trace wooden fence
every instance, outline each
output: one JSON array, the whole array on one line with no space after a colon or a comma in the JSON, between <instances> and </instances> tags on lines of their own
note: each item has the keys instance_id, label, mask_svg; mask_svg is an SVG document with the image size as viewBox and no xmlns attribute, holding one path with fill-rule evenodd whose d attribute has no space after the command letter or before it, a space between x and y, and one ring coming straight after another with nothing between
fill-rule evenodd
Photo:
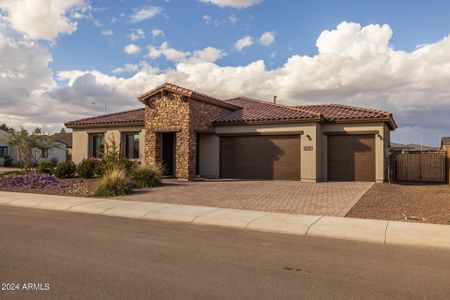
<instances>
[{"instance_id":1,"label":"wooden fence","mask_svg":"<svg viewBox=\"0 0 450 300\"><path fill-rule=\"evenodd\" d=\"M432 182L436 182L443 183L447 182L448 169L447 162L447 153L443 152L429 153L426 152L422 153L413 153L395 154L391 159L394 169L394 179L398 181Z\"/></svg>"}]
</instances>

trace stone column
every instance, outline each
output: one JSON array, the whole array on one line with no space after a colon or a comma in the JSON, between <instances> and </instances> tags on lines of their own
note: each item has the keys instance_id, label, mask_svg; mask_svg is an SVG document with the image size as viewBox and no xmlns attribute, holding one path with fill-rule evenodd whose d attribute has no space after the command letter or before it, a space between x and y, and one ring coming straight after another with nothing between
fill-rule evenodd
<instances>
[{"instance_id":1,"label":"stone column","mask_svg":"<svg viewBox=\"0 0 450 300\"><path fill-rule=\"evenodd\" d=\"M146 130L145 137L146 137L145 142L145 163L148 165L152 166L156 166L157 161L156 160L156 149L157 145L156 140L156 134L150 130Z\"/></svg>"}]
</instances>

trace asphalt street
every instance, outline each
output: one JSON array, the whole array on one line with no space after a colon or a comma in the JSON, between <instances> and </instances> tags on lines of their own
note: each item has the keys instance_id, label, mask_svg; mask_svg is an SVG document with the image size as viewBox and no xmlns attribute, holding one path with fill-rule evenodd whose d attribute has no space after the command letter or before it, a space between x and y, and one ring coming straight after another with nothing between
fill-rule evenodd
<instances>
[{"instance_id":1,"label":"asphalt street","mask_svg":"<svg viewBox=\"0 0 450 300\"><path fill-rule=\"evenodd\" d=\"M450 299L450 251L374 244L338 240L263 233L205 226L140 220L72 213L0 206L0 299L14 298L21 299L209 299L313 299L318 298L351 299L355 298L374 299L424 299Z\"/></svg>"}]
</instances>

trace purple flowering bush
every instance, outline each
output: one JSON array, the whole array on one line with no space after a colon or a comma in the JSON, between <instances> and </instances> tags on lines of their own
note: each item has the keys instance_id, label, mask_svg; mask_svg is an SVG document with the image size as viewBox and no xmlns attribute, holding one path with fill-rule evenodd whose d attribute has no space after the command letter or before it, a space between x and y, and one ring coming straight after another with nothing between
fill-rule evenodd
<instances>
[{"instance_id":1,"label":"purple flowering bush","mask_svg":"<svg viewBox=\"0 0 450 300\"><path fill-rule=\"evenodd\" d=\"M0 188L17 188L36 189L53 188L51 189L65 188L69 187L71 183L63 182L58 180L52 175L44 173L42 174L34 173L30 173L25 175L16 175L16 174L5 176L0 179Z\"/></svg>"}]
</instances>

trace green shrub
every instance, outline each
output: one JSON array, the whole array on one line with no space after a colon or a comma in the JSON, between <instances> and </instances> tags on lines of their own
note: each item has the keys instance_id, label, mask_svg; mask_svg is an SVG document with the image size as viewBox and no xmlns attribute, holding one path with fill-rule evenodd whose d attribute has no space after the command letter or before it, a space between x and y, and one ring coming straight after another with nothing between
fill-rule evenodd
<instances>
[{"instance_id":1,"label":"green shrub","mask_svg":"<svg viewBox=\"0 0 450 300\"><path fill-rule=\"evenodd\" d=\"M125 158L123 158L120 154L119 148L116 143L114 139L110 139L106 144L106 150L102 158L98 162L97 168L95 173L100 176L101 176L110 170L119 169L124 169L129 175L136 165L135 161Z\"/></svg>"},{"instance_id":2,"label":"green shrub","mask_svg":"<svg viewBox=\"0 0 450 300\"><path fill-rule=\"evenodd\" d=\"M12 157L11 157L7 155L7 156L4 157L4 167L11 167L13 163L13 161Z\"/></svg>"},{"instance_id":3,"label":"green shrub","mask_svg":"<svg viewBox=\"0 0 450 300\"><path fill-rule=\"evenodd\" d=\"M77 168L75 164L71 161L66 161L59 164L58 164L54 171L54 175L58 178L73 178L75 175Z\"/></svg>"},{"instance_id":4,"label":"green shrub","mask_svg":"<svg viewBox=\"0 0 450 300\"><path fill-rule=\"evenodd\" d=\"M114 169L112 170L108 170L101 179L98 187L94 193L94 197L108 197L125 195L131 193L131 183L127 177L126 172L122 169Z\"/></svg>"},{"instance_id":5,"label":"green shrub","mask_svg":"<svg viewBox=\"0 0 450 300\"><path fill-rule=\"evenodd\" d=\"M144 188L157 186L161 184L162 168L159 166L153 167L146 165L140 165L133 169L131 174L134 185L139 188Z\"/></svg>"},{"instance_id":6,"label":"green shrub","mask_svg":"<svg viewBox=\"0 0 450 300\"><path fill-rule=\"evenodd\" d=\"M46 173L47 174L52 174L56 166L56 163L53 161L40 161L38 164L37 168L37 172L40 174Z\"/></svg>"},{"instance_id":7,"label":"green shrub","mask_svg":"<svg viewBox=\"0 0 450 300\"><path fill-rule=\"evenodd\" d=\"M97 165L97 160L93 159L83 159L77 167L77 169L76 171L78 175L79 176L83 178L91 178L94 176Z\"/></svg>"},{"instance_id":8,"label":"green shrub","mask_svg":"<svg viewBox=\"0 0 450 300\"><path fill-rule=\"evenodd\" d=\"M121 160L121 164L123 169L128 173L126 174L131 174L140 164L141 163L128 159L125 158Z\"/></svg>"}]
</instances>

